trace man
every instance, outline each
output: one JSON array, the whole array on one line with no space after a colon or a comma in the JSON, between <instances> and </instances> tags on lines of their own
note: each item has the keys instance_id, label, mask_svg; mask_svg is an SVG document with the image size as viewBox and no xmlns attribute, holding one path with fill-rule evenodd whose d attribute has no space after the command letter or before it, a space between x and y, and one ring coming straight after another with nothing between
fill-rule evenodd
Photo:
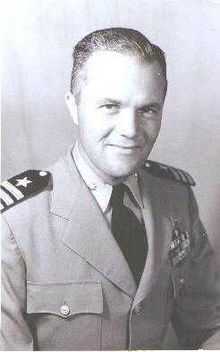
<instances>
[{"instance_id":1,"label":"man","mask_svg":"<svg viewBox=\"0 0 220 352\"><path fill-rule=\"evenodd\" d=\"M73 56L74 60L71 81L71 90L66 96L67 105L78 129L78 137L75 146L70 148L69 153L46 171L29 170L2 183L1 191L3 216L2 285L2 341L4 349L75 350L161 349L168 325L171 320L183 348L220 348L220 305L219 286L217 285L213 255L205 230L199 218L198 210L191 187L194 183L190 175L183 171L147 159L160 130L163 106L167 88L166 65L164 54L160 48L149 42L145 36L135 30L122 28L111 28L94 32L84 38L76 45Z\"/></svg>"}]
</instances>

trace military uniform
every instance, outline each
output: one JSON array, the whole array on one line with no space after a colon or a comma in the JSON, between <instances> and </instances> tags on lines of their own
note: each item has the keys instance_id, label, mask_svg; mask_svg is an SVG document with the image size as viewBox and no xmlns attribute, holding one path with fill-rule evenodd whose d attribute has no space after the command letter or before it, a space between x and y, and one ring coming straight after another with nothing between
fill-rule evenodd
<instances>
[{"instance_id":1,"label":"military uniform","mask_svg":"<svg viewBox=\"0 0 220 352\"><path fill-rule=\"evenodd\" d=\"M2 348L8 350L109 350L132 349L160 349L169 323L171 319L182 347L195 348L202 346L208 348L220 348L220 292L216 277L213 253L204 228L199 218L197 205L191 187L193 181L189 175L180 170L149 161L136 175L140 194L141 210L147 234L148 252L145 266L138 288L128 265L111 232L108 217L103 216L101 204L86 184L76 168L70 151L67 156L61 159L47 171L32 171L24 173L3 183L1 196L3 200L1 210L6 210L3 215L2 234Z\"/></svg>"}]
</instances>

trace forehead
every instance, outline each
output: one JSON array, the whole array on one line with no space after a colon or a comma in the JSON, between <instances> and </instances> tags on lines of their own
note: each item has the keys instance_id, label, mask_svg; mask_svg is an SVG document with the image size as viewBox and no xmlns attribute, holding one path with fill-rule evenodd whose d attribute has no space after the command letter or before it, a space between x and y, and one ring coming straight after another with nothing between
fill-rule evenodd
<instances>
[{"instance_id":1,"label":"forehead","mask_svg":"<svg viewBox=\"0 0 220 352\"><path fill-rule=\"evenodd\" d=\"M165 85L165 79L161 67L157 61L149 62L140 57L130 54L119 53L113 51L99 50L91 55L85 65L84 71L85 77L85 84L83 89L90 90L90 94L95 94L101 97L119 98L121 95L123 98L134 96L143 100L146 96L158 94L159 91L164 89Z\"/></svg>"}]
</instances>

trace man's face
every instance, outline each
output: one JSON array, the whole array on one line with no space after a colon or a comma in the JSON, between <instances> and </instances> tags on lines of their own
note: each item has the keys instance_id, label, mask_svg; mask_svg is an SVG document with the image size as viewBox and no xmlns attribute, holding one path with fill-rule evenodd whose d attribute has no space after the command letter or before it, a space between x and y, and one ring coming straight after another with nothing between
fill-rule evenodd
<instances>
[{"instance_id":1,"label":"man's face","mask_svg":"<svg viewBox=\"0 0 220 352\"><path fill-rule=\"evenodd\" d=\"M144 163L148 156L158 135L161 125L162 111L165 95L165 89L166 83L160 66L157 62L147 63L136 57L131 55L118 53L109 51L97 51L90 57L85 65L85 82L81 83L81 89L79 101L77 107L79 130L79 135L78 140L80 148L87 160L93 168L104 180L108 181L120 177L125 177L133 172Z\"/></svg>"}]
</instances>

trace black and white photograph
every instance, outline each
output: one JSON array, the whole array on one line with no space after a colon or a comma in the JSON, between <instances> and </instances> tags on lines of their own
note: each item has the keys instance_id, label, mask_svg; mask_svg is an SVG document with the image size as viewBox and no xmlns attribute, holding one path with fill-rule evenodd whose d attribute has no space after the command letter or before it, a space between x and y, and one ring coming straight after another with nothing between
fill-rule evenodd
<instances>
[{"instance_id":1,"label":"black and white photograph","mask_svg":"<svg viewBox=\"0 0 220 352\"><path fill-rule=\"evenodd\" d=\"M1 322L0 347L1 351L24 350L76 351L173 350L220 349L220 59L220 0L11 0L2 2L2 53L1 182L0 192L1 228Z\"/></svg>"}]
</instances>

